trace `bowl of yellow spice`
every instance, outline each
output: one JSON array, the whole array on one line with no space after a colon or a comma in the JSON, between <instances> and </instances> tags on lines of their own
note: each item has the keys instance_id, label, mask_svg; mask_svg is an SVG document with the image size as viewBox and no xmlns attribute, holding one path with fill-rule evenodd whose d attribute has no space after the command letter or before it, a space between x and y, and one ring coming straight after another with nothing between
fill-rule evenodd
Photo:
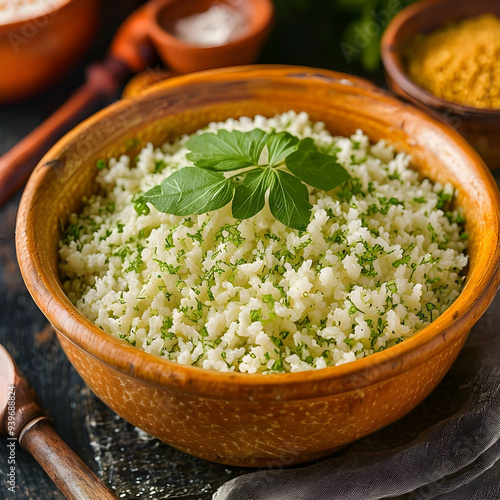
<instances>
[{"instance_id":1,"label":"bowl of yellow spice","mask_svg":"<svg viewBox=\"0 0 500 500\"><path fill-rule=\"evenodd\" d=\"M462 134L479 153L491 169L500 169L500 64L500 2L496 0L424 0L414 4L400 12L388 26L383 36L381 50L389 86L395 93L428 112L439 117Z\"/></svg>"}]
</instances>

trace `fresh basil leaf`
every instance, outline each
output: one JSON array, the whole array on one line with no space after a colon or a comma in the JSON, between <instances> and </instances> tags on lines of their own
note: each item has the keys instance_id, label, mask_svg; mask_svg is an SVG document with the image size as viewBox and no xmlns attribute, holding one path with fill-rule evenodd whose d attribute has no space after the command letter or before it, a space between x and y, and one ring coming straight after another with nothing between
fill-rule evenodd
<instances>
[{"instance_id":1,"label":"fresh basil leaf","mask_svg":"<svg viewBox=\"0 0 500 500\"><path fill-rule=\"evenodd\" d=\"M235 218L246 219L255 215L265 206L266 194L270 189L269 204L274 217L287 226L296 229L305 230L310 220L311 212L308 189L304 183L322 190L331 190L350 178L348 172L337 162L335 157L319 152L312 138L300 139L286 132L268 134L258 128L248 132L220 130L216 133L207 133L191 137L185 144L191 152L186 156L197 166L184 168L172 174L159 185L133 201L138 214L147 214L149 210L147 203L153 204L159 211L176 215L201 214L221 208L233 200L232 213ZM259 166L258 162L265 147L267 147L269 166ZM250 167L258 167L240 172L229 178L224 177L224 171L246 169ZM281 171L278 166L284 160L289 172Z\"/></svg>"},{"instance_id":2,"label":"fresh basil leaf","mask_svg":"<svg viewBox=\"0 0 500 500\"><path fill-rule=\"evenodd\" d=\"M272 169L275 179L270 189L269 202L271 212L276 219L288 227L299 230L305 231L310 221L312 205L309 202L309 193L307 188L299 179L288 173L280 170Z\"/></svg>"},{"instance_id":3,"label":"fresh basil leaf","mask_svg":"<svg viewBox=\"0 0 500 500\"><path fill-rule=\"evenodd\" d=\"M275 165L297 149L297 146L299 142L298 138L286 132L282 132L270 134L267 141L268 155L268 161L269 165Z\"/></svg>"},{"instance_id":4,"label":"fresh basil leaf","mask_svg":"<svg viewBox=\"0 0 500 500\"><path fill-rule=\"evenodd\" d=\"M264 168L256 171L248 172L242 182L235 187L235 192L232 204L232 213L234 218L239 219L247 219L255 215L262 210L265 204L265 194L269 187L271 187L275 179L274 173L268 168Z\"/></svg>"},{"instance_id":5,"label":"fresh basil leaf","mask_svg":"<svg viewBox=\"0 0 500 500\"><path fill-rule=\"evenodd\" d=\"M231 201L234 193L234 187L231 179L226 179L222 173L208 171L194 167L185 167L172 174L162 182L161 186L156 186L142 196L145 201L151 203L158 211L181 216L206 213L223 207Z\"/></svg>"},{"instance_id":6,"label":"fresh basil leaf","mask_svg":"<svg viewBox=\"0 0 500 500\"><path fill-rule=\"evenodd\" d=\"M318 151L313 139L309 137L305 137L307 138L302 139L299 144L297 149L304 151Z\"/></svg>"},{"instance_id":7,"label":"fresh basil leaf","mask_svg":"<svg viewBox=\"0 0 500 500\"><path fill-rule=\"evenodd\" d=\"M288 156L285 161L287 168L297 177L307 184L316 188L328 191L336 187L351 178L350 174L337 162L333 156L307 149L303 149L299 147L299 149Z\"/></svg>"},{"instance_id":8,"label":"fresh basil leaf","mask_svg":"<svg viewBox=\"0 0 500 500\"><path fill-rule=\"evenodd\" d=\"M185 156L190 160L198 167L218 171L230 171L257 165L261 154L268 139L268 134L259 129L255 129L247 132L220 130L216 134L208 133L193 136L186 143L186 147L192 152Z\"/></svg>"}]
</instances>

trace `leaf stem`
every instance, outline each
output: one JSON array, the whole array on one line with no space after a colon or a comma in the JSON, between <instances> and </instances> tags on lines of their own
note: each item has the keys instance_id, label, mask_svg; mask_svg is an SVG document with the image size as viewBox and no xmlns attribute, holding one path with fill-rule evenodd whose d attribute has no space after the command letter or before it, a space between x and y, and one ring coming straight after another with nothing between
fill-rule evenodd
<instances>
[{"instance_id":1,"label":"leaf stem","mask_svg":"<svg viewBox=\"0 0 500 500\"><path fill-rule=\"evenodd\" d=\"M237 173L226 178L227 179L229 180L234 178L237 177L244 176L250 173L256 172L262 169L265 166L263 166L257 165L259 166L252 167L248 170L241 171L244 169L242 169Z\"/></svg>"}]
</instances>

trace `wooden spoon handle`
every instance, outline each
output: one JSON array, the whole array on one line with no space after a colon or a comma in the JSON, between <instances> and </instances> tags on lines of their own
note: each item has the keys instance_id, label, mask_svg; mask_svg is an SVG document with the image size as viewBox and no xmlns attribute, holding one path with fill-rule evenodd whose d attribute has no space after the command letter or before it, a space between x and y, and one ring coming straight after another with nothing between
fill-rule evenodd
<instances>
[{"instance_id":1,"label":"wooden spoon handle","mask_svg":"<svg viewBox=\"0 0 500 500\"><path fill-rule=\"evenodd\" d=\"M56 433L48 418L41 417L20 436L19 442L24 449L31 453L61 491L68 499L81 500L117 500L116 496L106 487Z\"/></svg>"},{"instance_id":2,"label":"wooden spoon handle","mask_svg":"<svg viewBox=\"0 0 500 500\"><path fill-rule=\"evenodd\" d=\"M112 57L108 57L104 62L93 65L88 69L87 82L81 87L52 115L9 151L0 158L0 207L4 204L27 180L32 171L50 147L78 122L91 114L114 98L123 79L128 73L128 69L124 64Z\"/></svg>"}]
</instances>

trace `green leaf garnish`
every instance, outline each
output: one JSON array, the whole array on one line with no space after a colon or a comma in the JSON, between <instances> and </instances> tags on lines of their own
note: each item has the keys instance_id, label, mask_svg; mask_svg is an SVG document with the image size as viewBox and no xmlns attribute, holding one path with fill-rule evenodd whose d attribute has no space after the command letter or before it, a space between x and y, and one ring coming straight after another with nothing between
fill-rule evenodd
<instances>
[{"instance_id":1,"label":"green leaf garnish","mask_svg":"<svg viewBox=\"0 0 500 500\"><path fill-rule=\"evenodd\" d=\"M202 135L196 135L192 137L187 141L186 146L191 151L186 157L190 160L198 167L221 171L229 171L257 165L261 154L269 135L259 129L255 129L250 132L245 133L238 131L219 130L216 134L206 133Z\"/></svg>"},{"instance_id":2,"label":"green leaf garnish","mask_svg":"<svg viewBox=\"0 0 500 500\"><path fill-rule=\"evenodd\" d=\"M265 195L268 188L272 186L274 181L273 171L267 168L261 169L247 173L241 183L236 186L232 206L232 214L235 219L246 219L252 217L262 210L265 204Z\"/></svg>"},{"instance_id":3,"label":"green leaf garnish","mask_svg":"<svg viewBox=\"0 0 500 500\"><path fill-rule=\"evenodd\" d=\"M304 231L309 223L311 214L310 211L312 206L309 202L309 193L307 188L299 179L288 173L280 170L274 170L276 180L271 188L269 202L271 212L276 219L285 225L292 228Z\"/></svg>"},{"instance_id":4,"label":"green leaf garnish","mask_svg":"<svg viewBox=\"0 0 500 500\"><path fill-rule=\"evenodd\" d=\"M298 138L286 132L281 132L279 133L273 133L268 136L267 144L268 150L268 162L270 165L274 165L278 163L296 150L299 142Z\"/></svg>"},{"instance_id":5,"label":"green leaf garnish","mask_svg":"<svg viewBox=\"0 0 500 500\"><path fill-rule=\"evenodd\" d=\"M155 187L143 195L143 200L152 204L158 211L175 215L183 216L193 214L201 214L221 208L232 200L234 192L234 187L230 179L226 179L223 174L193 167L185 167L175 172L163 181L161 185Z\"/></svg>"},{"instance_id":6,"label":"green leaf garnish","mask_svg":"<svg viewBox=\"0 0 500 500\"><path fill-rule=\"evenodd\" d=\"M351 177L347 171L337 162L333 156L321 153L316 150L311 149L311 145L308 140L305 145L289 155L286 159L286 166L292 173L304 182L311 186L328 191L340 185Z\"/></svg>"},{"instance_id":7,"label":"green leaf garnish","mask_svg":"<svg viewBox=\"0 0 500 500\"><path fill-rule=\"evenodd\" d=\"M350 178L348 172L337 162L335 157L319 151L311 138L301 140L287 132L267 133L259 129L247 132L220 130L216 133L206 133L192 137L185 143L190 152L185 156L196 166L183 168L173 173L159 185L142 195L134 197L135 208L139 215L149 213L147 203L152 204L158 211L181 216L206 213L223 207L232 201L232 216L237 219L247 219L259 213L264 207L269 192L269 208L276 219L291 228L305 231L310 220L312 206L309 202L309 192L306 184L318 189L331 190ZM239 171L229 176L226 172ZM258 163L267 157L267 163Z\"/></svg>"}]
</instances>

